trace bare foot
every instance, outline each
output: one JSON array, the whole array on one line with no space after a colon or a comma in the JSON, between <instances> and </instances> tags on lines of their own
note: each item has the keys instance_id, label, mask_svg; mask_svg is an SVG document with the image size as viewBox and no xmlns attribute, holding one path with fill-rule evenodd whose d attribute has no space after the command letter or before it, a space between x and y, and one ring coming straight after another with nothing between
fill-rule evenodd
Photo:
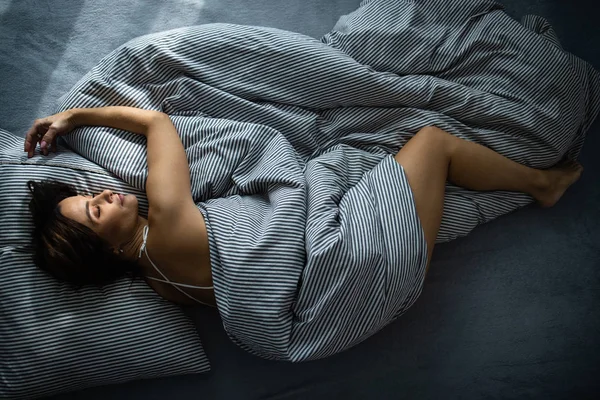
<instances>
[{"instance_id":1,"label":"bare foot","mask_svg":"<svg viewBox=\"0 0 600 400\"><path fill-rule=\"evenodd\" d=\"M579 179L583 171L583 167L578 163L570 161L563 162L552 168L547 170L543 170L543 182L540 187L533 196L537 201L540 206L545 208L554 206L569 187Z\"/></svg>"}]
</instances>

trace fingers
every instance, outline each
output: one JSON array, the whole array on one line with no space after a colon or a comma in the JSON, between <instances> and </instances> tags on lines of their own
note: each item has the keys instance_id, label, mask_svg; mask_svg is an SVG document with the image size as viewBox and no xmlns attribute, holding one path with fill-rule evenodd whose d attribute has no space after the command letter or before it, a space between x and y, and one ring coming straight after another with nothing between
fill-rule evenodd
<instances>
[{"instance_id":1,"label":"fingers","mask_svg":"<svg viewBox=\"0 0 600 400\"><path fill-rule=\"evenodd\" d=\"M38 142L41 137L38 130L42 127L42 121L38 119L34 123L27 133L25 139L24 147L24 151L28 153L28 157L30 158L33 156L36 146Z\"/></svg>"},{"instance_id":2,"label":"fingers","mask_svg":"<svg viewBox=\"0 0 600 400\"><path fill-rule=\"evenodd\" d=\"M33 157L38 142L40 143L41 153L47 156L49 151L56 152L56 145L57 129L53 126L51 122L46 119L37 119L27 133L25 138L24 151L28 153L28 158Z\"/></svg>"},{"instance_id":3,"label":"fingers","mask_svg":"<svg viewBox=\"0 0 600 400\"><path fill-rule=\"evenodd\" d=\"M49 149L50 151L51 144L55 142L57 134L57 132L56 128L52 125L50 125L50 126L46 132L40 140L40 145L41 151L43 155L48 155Z\"/></svg>"}]
</instances>

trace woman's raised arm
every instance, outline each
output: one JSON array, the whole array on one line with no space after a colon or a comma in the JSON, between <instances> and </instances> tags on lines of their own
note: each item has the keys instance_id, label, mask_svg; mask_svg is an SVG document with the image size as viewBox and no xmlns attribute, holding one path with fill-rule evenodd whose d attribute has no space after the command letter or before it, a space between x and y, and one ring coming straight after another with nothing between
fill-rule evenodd
<instances>
[{"instance_id":1,"label":"woman's raised arm","mask_svg":"<svg viewBox=\"0 0 600 400\"><path fill-rule=\"evenodd\" d=\"M146 191L149 203L149 217L159 217L174 221L176 217L187 209L186 205L194 205L191 193L191 188L189 166L184 148L175 128L167 114L159 113L154 116L147 130L146 136L147 140L147 151L148 177L146 183Z\"/></svg>"},{"instance_id":2,"label":"woman's raised arm","mask_svg":"<svg viewBox=\"0 0 600 400\"><path fill-rule=\"evenodd\" d=\"M148 174L146 185L146 192L149 203L149 217L159 217L164 220L174 219L180 211L189 208L182 205L193 205L191 194L190 173L186 154L177 132L168 115L158 111L148 110L133 107L115 106L94 108L76 108L44 118L36 120L27 134L24 149L31 157L38 141L40 142L43 154L47 154L50 143L54 148L56 137L67 134L76 127L88 125L97 126L106 126L143 135L147 138L147 152Z\"/></svg>"}]
</instances>

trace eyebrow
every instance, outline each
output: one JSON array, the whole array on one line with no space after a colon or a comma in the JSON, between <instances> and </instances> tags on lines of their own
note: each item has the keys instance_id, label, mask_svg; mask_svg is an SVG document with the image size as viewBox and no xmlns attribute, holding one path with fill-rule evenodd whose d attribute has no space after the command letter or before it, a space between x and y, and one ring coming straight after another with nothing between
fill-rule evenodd
<instances>
[{"instance_id":1,"label":"eyebrow","mask_svg":"<svg viewBox=\"0 0 600 400\"><path fill-rule=\"evenodd\" d=\"M90 212L89 209L89 201L86 201L86 205L85 203L86 209L86 214L88 218L91 221L89 222L93 222L91 218Z\"/></svg>"}]
</instances>

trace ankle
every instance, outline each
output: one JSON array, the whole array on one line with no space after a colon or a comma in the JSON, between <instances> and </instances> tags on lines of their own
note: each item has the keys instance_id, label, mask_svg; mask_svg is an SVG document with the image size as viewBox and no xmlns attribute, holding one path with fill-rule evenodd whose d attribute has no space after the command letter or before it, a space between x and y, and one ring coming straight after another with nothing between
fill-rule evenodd
<instances>
[{"instance_id":1,"label":"ankle","mask_svg":"<svg viewBox=\"0 0 600 400\"><path fill-rule=\"evenodd\" d=\"M533 169L532 168L531 185L531 190L529 194L533 195L536 198L538 194L547 192L551 187L551 181L549 176L547 172L543 170Z\"/></svg>"}]
</instances>

